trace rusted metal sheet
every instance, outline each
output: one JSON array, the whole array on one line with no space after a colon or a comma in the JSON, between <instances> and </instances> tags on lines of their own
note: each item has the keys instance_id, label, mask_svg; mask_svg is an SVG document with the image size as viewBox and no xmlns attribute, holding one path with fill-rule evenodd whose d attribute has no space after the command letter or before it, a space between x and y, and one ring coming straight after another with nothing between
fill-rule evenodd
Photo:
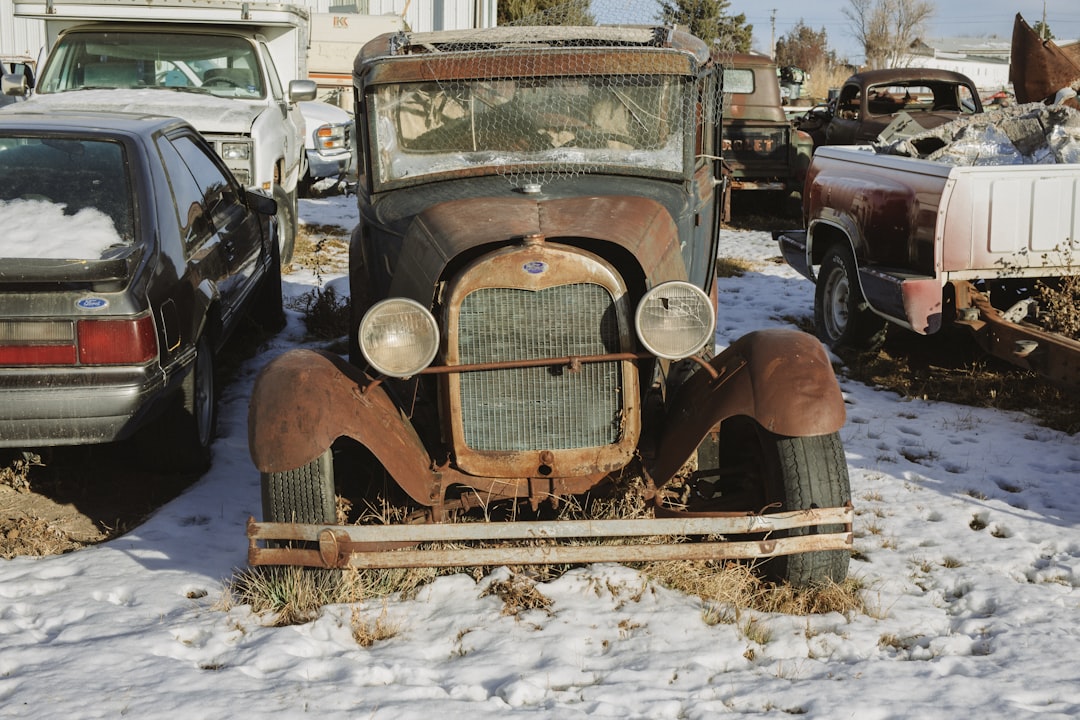
<instances>
[{"instance_id":1,"label":"rusted metal sheet","mask_svg":"<svg viewBox=\"0 0 1080 720\"><path fill-rule=\"evenodd\" d=\"M258 523L251 519L248 524L249 562L253 565L299 565L318 567L392 568L397 567L459 567L510 564L536 564L686 560L749 559L805 552L852 549L853 509L849 506L760 515L726 515L703 517L618 520L436 524L377 526L330 526L278 523ZM494 542L523 541L537 544L474 548L387 550L392 545L465 542ZM636 538L645 537L667 537L669 541L656 544L570 545L559 542L579 538ZM769 534L799 528L814 528L843 525L846 531L773 538ZM259 542L271 540L316 543L318 548L260 548ZM687 537L764 535L760 539L704 542L686 541Z\"/></svg>"},{"instance_id":2,"label":"rusted metal sheet","mask_svg":"<svg viewBox=\"0 0 1080 720\"><path fill-rule=\"evenodd\" d=\"M768 431L782 435L797 436L822 435L838 431L845 421L844 402L831 365L818 338L799 331L776 329L753 332L743 336L710 362L714 372L697 372L682 386L670 409L661 441L650 474L657 486L661 486L673 477L709 433L724 419L738 415L752 417Z\"/></svg>"},{"instance_id":3,"label":"rusted metal sheet","mask_svg":"<svg viewBox=\"0 0 1080 720\"><path fill-rule=\"evenodd\" d=\"M679 249L678 229L666 208L653 199L625 196L567 198L541 201L527 199L475 198L440 203L420 214L403 239L400 259L395 266L389 295L412 298L428 306L447 263L469 250L531 236L555 239L567 237L607 241L624 247L637 259L652 284L675 279L686 279L686 271Z\"/></svg>"},{"instance_id":4,"label":"rusted metal sheet","mask_svg":"<svg viewBox=\"0 0 1080 720\"><path fill-rule=\"evenodd\" d=\"M1012 40L1009 78L1013 85L1016 98L1019 103L1038 102L1053 98L1063 88L1080 89L1080 43L1062 49L1052 41L1042 39L1018 13L1015 18ZM1075 99L1070 104L1077 108Z\"/></svg>"},{"instance_id":5,"label":"rusted metal sheet","mask_svg":"<svg viewBox=\"0 0 1080 720\"><path fill-rule=\"evenodd\" d=\"M1062 386L1080 389L1080 342L1059 334L1050 333L1028 322L1015 323L1006 320L998 310L991 305L989 298L967 282L954 282L958 309L969 307L978 309L978 319L959 318L956 323L970 330L977 343L986 352L1017 366L1033 371Z\"/></svg>"}]
</instances>

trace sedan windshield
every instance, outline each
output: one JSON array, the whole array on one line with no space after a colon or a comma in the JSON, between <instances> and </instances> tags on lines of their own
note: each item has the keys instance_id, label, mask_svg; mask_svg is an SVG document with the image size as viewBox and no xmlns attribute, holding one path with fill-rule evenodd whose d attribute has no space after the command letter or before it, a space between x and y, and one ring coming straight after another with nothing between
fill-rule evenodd
<instances>
[{"instance_id":1,"label":"sedan windshield","mask_svg":"<svg viewBox=\"0 0 1080 720\"><path fill-rule=\"evenodd\" d=\"M0 258L42 258L99 259L134 243L133 203L123 148L116 142L79 138L18 136L0 135L0 224L5 230L0 236Z\"/></svg>"},{"instance_id":2,"label":"sedan windshield","mask_svg":"<svg viewBox=\"0 0 1080 720\"><path fill-rule=\"evenodd\" d=\"M206 93L228 97L260 98L265 94L255 48L243 38L205 34L108 31L104 32L73 32L62 37L44 70L38 91L47 93L103 88L159 88Z\"/></svg>"}]
</instances>

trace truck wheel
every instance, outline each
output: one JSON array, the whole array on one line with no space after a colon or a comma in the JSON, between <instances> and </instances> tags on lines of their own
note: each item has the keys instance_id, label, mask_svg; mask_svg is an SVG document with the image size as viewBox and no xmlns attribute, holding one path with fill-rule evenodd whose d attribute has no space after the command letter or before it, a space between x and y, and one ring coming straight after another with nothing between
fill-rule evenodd
<instances>
[{"instance_id":1,"label":"truck wheel","mask_svg":"<svg viewBox=\"0 0 1080 720\"><path fill-rule=\"evenodd\" d=\"M306 465L292 470L261 474L263 515L264 522L278 522L332 524L336 523L336 513L333 452L329 449Z\"/></svg>"},{"instance_id":2,"label":"truck wheel","mask_svg":"<svg viewBox=\"0 0 1080 720\"><path fill-rule=\"evenodd\" d=\"M818 273L815 297L815 326L818 337L830 347L848 347L863 351L872 351L880 348L884 341L888 322L874 313L869 307L863 296L859 285L855 261L849 249L843 245L833 245L825 254Z\"/></svg>"},{"instance_id":3,"label":"truck wheel","mask_svg":"<svg viewBox=\"0 0 1080 720\"><path fill-rule=\"evenodd\" d=\"M277 204L277 212L276 216L279 233L279 257L281 264L287 264L292 261L297 231L297 203L295 194L286 193L284 189L275 185L273 191L273 196Z\"/></svg>"}]
</instances>

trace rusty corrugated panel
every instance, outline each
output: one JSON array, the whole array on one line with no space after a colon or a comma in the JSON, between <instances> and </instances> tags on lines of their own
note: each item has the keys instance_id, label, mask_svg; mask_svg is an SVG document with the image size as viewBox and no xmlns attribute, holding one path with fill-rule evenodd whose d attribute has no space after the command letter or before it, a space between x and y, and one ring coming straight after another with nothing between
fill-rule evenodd
<instances>
[{"instance_id":1,"label":"rusty corrugated panel","mask_svg":"<svg viewBox=\"0 0 1080 720\"><path fill-rule=\"evenodd\" d=\"M1062 88L1080 86L1080 44L1073 45L1067 50L1058 46L1051 40L1043 40L1018 13L1014 20L1009 78L1013 85L1016 98L1019 103L1040 102L1052 97Z\"/></svg>"}]
</instances>

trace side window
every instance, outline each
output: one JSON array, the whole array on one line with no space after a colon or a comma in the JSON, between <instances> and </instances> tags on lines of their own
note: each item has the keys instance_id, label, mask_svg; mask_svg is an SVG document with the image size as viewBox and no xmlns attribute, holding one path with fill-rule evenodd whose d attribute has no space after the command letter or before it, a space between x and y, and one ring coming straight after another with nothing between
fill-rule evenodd
<instances>
[{"instance_id":1,"label":"side window","mask_svg":"<svg viewBox=\"0 0 1080 720\"><path fill-rule=\"evenodd\" d=\"M218 163L216 156L209 150L197 142L193 135L181 134L170 139L192 175L201 193L203 205L209 215L211 222L216 229L221 230L228 228L237 217L244 215L244 209L240 203L238 187L229 177L227 173Z\"/></svg>"},{"instance_id":2,"label":"side window","mask_svg":"<svg viewBox=\"0 0 1080 720\"><path fill-rule=\"evenodd\" d=\"M172 143L165 136L158 136L157 141L158 149L162 157L174 200L178 226L185 253L189 256L211 236L211 229L203 204L203 193L187 166Z\"/></svg>"},{"instance_id":3,"label":"side window","mask_svg":"<svg viewBox=\"0 0 1080 720\"><path fill-rule=\"evenodd\" d=\"M273 99L281 102L284 98L284 93L276 67L273 62L271 54L265 44L260 43L260 48L262 56L263 62L266 66Z\"/></svg>"},{"instance_id":4,"label":"side window","mask_svg":"<svg viewBox=\"0 0 1080 720\"><path fill-rule=\"evenodd\" d=\"M857 119L860 110L861 96L859 87L855 85L848 85L843 88L839 97L837 107L837 114L846 119Z\"/></svg>"}]
</instances>

